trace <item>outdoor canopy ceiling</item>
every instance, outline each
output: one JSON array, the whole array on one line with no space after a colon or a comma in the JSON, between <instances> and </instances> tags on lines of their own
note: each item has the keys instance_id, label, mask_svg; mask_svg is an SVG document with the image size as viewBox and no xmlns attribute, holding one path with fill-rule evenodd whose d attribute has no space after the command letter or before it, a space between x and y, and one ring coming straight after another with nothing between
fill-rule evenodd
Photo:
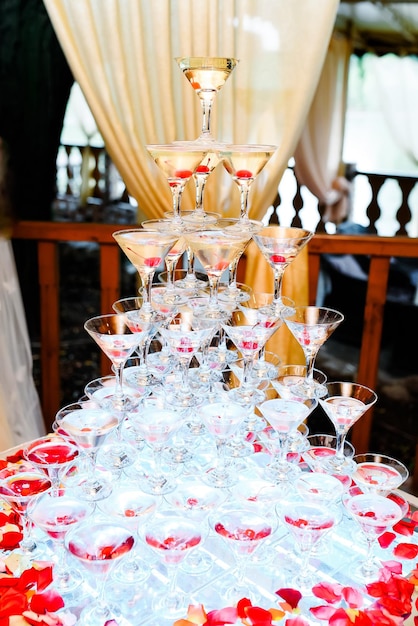
<instances>
[{"instance_id":1,"label":"outdoor canopy ceiling","mask_svg":"<svg viewBox=\"0 0 418 626\"><path fill-rule=\"evenodd\" d=\"M371 0L367 1L355 0L341 0L336 21L336 29L351 34L356 52L361 53L369 51L381 54L392 52L399 54L418 54L418 0Z\"/></svg>"}]
</instances>

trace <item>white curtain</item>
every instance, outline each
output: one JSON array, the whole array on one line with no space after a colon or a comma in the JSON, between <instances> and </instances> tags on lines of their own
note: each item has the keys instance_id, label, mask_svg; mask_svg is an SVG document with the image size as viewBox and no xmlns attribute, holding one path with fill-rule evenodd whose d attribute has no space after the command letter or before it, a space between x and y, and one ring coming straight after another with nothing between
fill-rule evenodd
<instances>
[{"instance_id":1,"label":"white curtain","mask_svg":"<svg viewBox=\"0 0 418 626\"><path fill-rule=\"evenodd\" d=\"M32 375L32 357L21 293L10 240L0 234L0 361L1 365L0 386L0 451L20 444L45 434L45 429L38 396Z\"/></svg>"},{"instance_id":2,"label":"white curtain","mask_svg":"<svg viewBox=\"0 0 418 626\"><path fill-rule=\"evenodd\" d=\"M304 128L295 152L295 173L300 183L304 185L316 196L323 207L322 222L333 222L337 224L347 217L349 209L349 198L350 184L341 173L346 101L347 80L351 47L349 40L344 35L334 34L331 40L316 93Z\"/></svg>"},{"instance_id":3,"label":"white curtain","mask_svg":"<svg viewBox=\"0 0 418 626\"><path fill-rule=\"evenodd\" d=\"M137 201L141 212L151 218L159 217L171 207L171 193L163 175L146 151L145 144L197 139L201 128L201 112L198 98L174 61L176 56L222 56L239 58L239 63L218 95L213 114L213 133L218 140L239 143L267 143L279 146L276 153L255 181L250 196L250 217L261 219L277 194L278 185L300 135L320 74L338 7L338 0L261 0L76 0L43 0L67 59L92 111L111 157L122 176L129 192ZM205 209L231 216L239 214L239 195L237 186L220 165L209 178L205 194ZM248 252L246 281L261 291L271 290L272 281L269 267L255 249ZM306 258L304 254L288 268L289 283L287 295L297 301L307 299ZM194 188L189 184L183 197L182 208L194 208Z\"/></svg>"}]
</instances>

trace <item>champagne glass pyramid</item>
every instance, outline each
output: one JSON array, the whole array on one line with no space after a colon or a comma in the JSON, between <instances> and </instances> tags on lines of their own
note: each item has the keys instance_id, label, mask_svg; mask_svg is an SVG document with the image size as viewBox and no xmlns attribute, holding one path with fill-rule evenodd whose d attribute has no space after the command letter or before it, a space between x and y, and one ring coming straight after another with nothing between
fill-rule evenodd
<instances>
[{"instance_id":1,"label":"champagne glass pyramid","mask_svg":"<svg viewBox=\"0 0 418 626\"><path fill-rule=\"evenodd\" d=\"M202 122L201 133L198 140L203 142L214 141L211 131L211 116L213 104L217 94L224 85L231 73L238 63L238 59L223 57L177 57L175 60L185 76L195 91L200 100L202 111Z\"/></svg>"},{"instance_id":2,"label":"champagne glass pyramid","mask_svg":"<svg viewBox=\"0 0 418 626\"><path fill-rule=\"evenodd\" d=\"M186 185L196 169L204 159L207 150L202 146L186 144L174 143L159 145L155 144L146 146L153 159L165 176L169 185L172 195L173 220L177 223L181 223L181 198Z\"/></svg>"},{"instance_id":3,"label":"champagne glass pyramid","mask_svg":"<svg viewBox=\"0 0 418 626\"><path fill-rule=\"evenodd\" d=\"M374 405L377 400L377 396L374 391L363 385L352 382L337 381L325 383L326 395L319 399L320 404L333 425L336 433L336 454L327 461L327 465L337 471L341 472L343 468L352 466L352 462L347 463L347 459L344 453L344 445L347 434L351 427Z\"/></svg>"},{"instance_id":4,"label":"champagne glass pyramid","mask_svg":"<svg viewBox=\"0 0 418 626\"><path fill-rule=\"evenodd\" d=\"M249 196L251 185L277 149L277 146L271 145L251 145L230 145L220 149L219 154L223 162L224 167L231 176L239 188L240 196L240 223L248 224L249 218Z\"/></svg>"},{"instance_id":5,"label":"champagne glass pyramid","mask_svg":"<svg viewBox=\"0 0 418 626\"><path fill-rule=\"evenodd\" d=\"M288 266L298 255L314 235L314 233L305 229L290 227L283 227L271 225L264 228L253 235L253 239L261 252L273 271L274 283L274 306L280 310L283 316L287 316L293 312L292 307L287 306L282 297L282 284L285 271Z\"/></svg>"},{"instance_id":6,"label":"champagne glass pyramid","mask_svg":"<svg viewBox=\"0 0 418 626\"><path fill-rule=\"evenodd\" d=\"M324 386L319 384L317 379L313 376L315 360L320 348L344 319L343 314L330 308L313 306L296 307L293 313L285 318L285 322L291 332L302 348L305 357L306 371L306 376L303 381L296 383L293 387L293 392L307 398L319 397L327 392Z\"/></svg>"},{"instance_id":7,"label":"champagne glass pyramid","mask_svg":"<svg viewBox=\"0 0 418 626\"><path fill-rule=\"evenodd\" d=\"M142 282L142 291L145 301L143 307L150 309L152 308L151 301L151 295L152 283L155 272L165 259L165 257L178 239L178 234L174 232L167 233L163 233L157 230L145 230L140 228L116 231L113 236L122 250L137 270Z\"/></svg>"}]
</instances>

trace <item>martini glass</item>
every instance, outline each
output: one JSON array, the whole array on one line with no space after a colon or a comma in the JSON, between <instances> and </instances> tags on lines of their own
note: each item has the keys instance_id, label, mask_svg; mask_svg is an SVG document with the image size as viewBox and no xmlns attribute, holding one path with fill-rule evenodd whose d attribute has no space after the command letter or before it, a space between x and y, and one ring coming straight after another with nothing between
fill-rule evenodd
<instances>
[{"instance_id":1,"label":"martini glass","mask_svg":"<svg viewBox=\"0 0 418 626\"><path fill-rule=\"evenodd\" d=\"M217 458L215 466L206 471L202 478L204 482L215 487L224 488L228 488L237 483L238 477L233 464L228 463L226 454L227 450L227 443L234 435L245 418L246 414L242 406L225 396L222 400L215 402L202 405L199 409L199 415L206 427L209 433L215 440L217 452Z\"/></svg>"},{"instance_id":2,"label":"martini glass","mask_svg":"<svg viewBox=\"0 0 418 626\"><path fill-rule=\"evenodd\" d=\"M151 309L147 306L148 300L142 296L138 296L120 299L113 303L112 308L119 314L124 314L127 323L138 338L138 345L136 350L139 354L140 362L139 366L130 367L125 369L125 378L128 383L134 387L139 388L143 387L146 388L159 382L152 374L147 364L147 359L150 345L152 340L159 328L176 314L177 310L177 305L172 305L155 302L153 297L154 308Z\"/></svg>"},{"instance_id":3,"label":"martini glass","mask_svg":"<svg viewBox=\"0 0 418 626\"><path fill-rule=\"evenodd\" d=\"M126 417L127 410L137 406L144 394L148 393L147 388L134 388L128 385L124 384L124 400L122 408L118 407L117 399L115 404L115 393L117 385L116 376L105 376L91 381L85 386L84 391L87 398L104 410L118 410L121 414L118 425L105 443L101 445L98 460L102 462L104 466L115 470L119 470L130 465L134 462L134 453L133 446L122 438L122 430Z\"/></svg>"},{"instance_id":4,"label":"martini glass","mask_svg":"<svg viewBox=\"0 0 418 626\"><path fill-rule=\"evenodd\" d=\"M176 490L164 497L169 505L183 515L198 522L202 527L206 527L205 536L208 531L208 518L211 513L225 502L228 494L225 490L221 490L203 483L198 477L190 477L180 480ZM181 569L190 574L195 575L201 574L210 570L213 564L213 557L209 551L204 550L204 540L195 550L193 550L181 565Z\"/></svg>"},{"instance_id":5,"label":"martini glass","mask_svg":"<svg viewBox=\"0 0 418 626\"><path fill-rule=\"evenodd\" d=\"M176 482L173 476L169 475L162 466L162 453L172 435L182 426L184 419L179 411L165 408L163 398L157 398L155 404L150 398L147 404L137 408L129 414L129 420L133 430L141 436L152 450L152 461L150 469L146 464L145 459L140 459L139 467L134 469L141 488L144 492L153 495L163 495L172 491L176 488Z\"/></svg>"},{"instance_id":6,"label":"martini glass","mask_svg":"<svg viewBox=\"0 0 418 626\"><path fill-rule=\"evenodd\" d=\"M139 530L155 513L160 503L156 496L143 492L134 481L125 481L120 483L117 490L113 491L111 495L97 505L100 512L116 523L128 527L136 537ZM112 571L112 577L121 582L140 583L149 577L151 570L146 560L147 555L136 545L130 552Z\"/></svg>"},{"instance_id":7,"label":"martini glass","mask_svg":"<svg viewBox=\"0 0 418 626\"><path fill-rule=\"evenodd\" d=\"M168 219L155 219L143 221L141 225L145 230L161 230L161 232L170 233L174 232L178 235L178 239L171 249L170 249L165 258L166 274L165 289L162 293L155 296L153 300L162 304L175 305L179 306L183 304L187 301L187 297L178 290L177 290L173 280L174 272L178 262L185 252L187 245L185 240L181 235L186 226L181 224L177 225L175 221Z\"/></svg>"},{"instance_id":8,"label":"martini glass","mask_svg":"<svg viewBox=\"0 0 418 626\"><path fill-rule=\"evenodd\" d=\"M298 547L300 556L300 562L297 567L297 572L292 581L291 586L303 592L311 593L312 586L316 583L315 574L310 565L310 557L315 546L340 522L342 515L340 508L325 500L314 501L295 495L281 502L276 508L279 516L291 534Z\"/></svg>"},{"instance_id":9,"label":"martini glass","mask_svg":"<svg viewBox=\"0 0 418 626\"><path fill-rule=\"evenodd\" d=\"M311 398L320 396L324 394L324 387L314 378L313 373L316 357L320 348L344 319L343 314L335 310L329 308L313 306L301 306L296 307L293 314L285 318L285 322L294 337L302 348L305 357L306 371L306 376L304 380L298 383L293 386L293 392L307 398Z\"/></svg>"},{"instance_id":10,"label":"martini glass","mask_svg":"<svg viewBox=\"0 0 418 626\"><path fill-rule=\"evenodd\" d=\"M273 463L265 469L266 475L277 483L282 483L291 482L298 477L301 471L297 464L287 461L288 442L289 438L306 419L312 410L316 407L317 401L311 399L304 402L282 399L284 398L276 398L267 400L258 405L258 408L269 424L277 434L279 447L278 445L277 455ZM263 439L263 430L260 434L260 438Z\"/></svg>"},{"instance_id":11,"label":"martini glass","mask_svg":"<svg viewBox=\"0 0 418 626\"><path fill-rule=\"evenodd\" d=\"M198 327L193 324L193 316L192 312L186 311L174 317L167 326L160 329L161 335L167 342L170 347L171 352L179 364L181 371L181 385L175 385L169 392L183 407L190 406L195 402L193 389L191 387L189 379L189 372L190 362L204 343L209 340L213 331L213 326Z\"/></svg>"},{"instance_id":12,"label":"martini glass","mask_svg":"<svg viewBox=\"0 0 418 626\"><path fill-rule=\"evenodd\" d=\"M110 360L115 376L115 387L112 405L115 410L122 411L130 407L132 400L130 396L124 394L122 382L123 372L123 368L127 360L137 348L139 341L138 337L128 322L127 316L115 314L101 315L91 318L84 323L84 328Z\"/></svg>"},{"instance_id":13,"label":"martini glass","mask_svg":"<svg viewBox=\"0 0 418 626\"><path fill-rule=\"evenodd\" d=\"M211 116L213 104L217 94L223 86L238 62L236 58L210 57L177 57L175 60L192 87L199 98L202 110L202 124L201 133L196 143L200 142L204 143L214 141L211 131Z\"/></svg>"},{"instance_id":14,"label":"martini glass","mask_svg":"<svg viewBox=\"0 0 418 626\"><path fill-rule=\"evenodd\" d=\"M240 402L256 404L262 401L264 397L263 393L254 388L252 374L253 366L265 344L280 327L283 322L282 318L268 310L246 307L233 311L227 324L223 323L222 327L227 335L241 353L243 360L243 367L242 378L239 386L233 392L235 399Z\"/></svg>"},{"instance_id":15,"label":"martini glass","mask_svg":"<svg viewBox=\"0 0 418 626\"><path fill-rule=\"evenodd\" d=\"M348 494L343 500L344 505L349 514L359 525L367 541L367 551L365 559L355 567L354 574L355 578L363 582L369 582L374 580L382 566L381 562L374 556L374 550L379 536L399 522L403 516L402 508L393 499L374 493L352 495Z\"/></svg>"},{"instance_id":16,"label":"martini glass","mask_svg":"<svg viewBox=\"0 0 418 626\"><path fill-rule=\"evenodd\" d=\"M218 153L226 170L232 177L239 189L240 195L240 222L246 224L249 220L249 194L251 186L255 179L276 151L277 146L271 145L229 145L220 149Z\"/></svg>"},{"instance_id":17,"label":"martini glass","mask_svg":"<svg viewBox=\"0 0 418 626\"><path fill-rule=\"evenodd\" d=\"M159 145L147 145L146 148L166 178L172 194L172 201L173 219L175 223L181 224L182 220L180 215L181 209L181 198L187 182L189 181L197 167L201 164L207 151L204 146L189 143L182 145L178 143Z\"/></svg>"},{"instance_id":18,"label":"martini glass","mask_svg":"<svg viewBox=\"0 0 418 626\"><path fill-rule=\"evenodd\" d=\"M386 496L391 492L399 488L408 479L409 473L407 468L403 463L396 459L387 455L374 453L357 454L353 458L356 464L356 468L352 477L357 486L359 486L363 492L375 493Z\"/></svg>"},{"instance_id":19,"label":"martini glass","mask_svg":"<svg viewBox=\"0 0 418 626\"><path fill-rule=\"evenodd\" d=\"M58 432L63 433L74 441L87 460L87 471L82 470L80 461L77 467L71 467L61 475L62 482L82 499L93 502L109 496L112 490L111 484L96 467L96 458L100 447L119 424L120 416L118 412L101 409L97 404L90 401L84 401L70 404L60 409L56 415L55 421Z\"/></svg>"},{"instance_id":20,"label":"martini glass","mask_svg":"<svg viewBox=\"0 0 418 626\"><path fill-rule=\"evenodd\" d=\"M303 451L302 456L311 471L316 472L326 473L338 478L345 488L348 489L352 483L352 475L355 469L355 464L353 460L355 452L354 447L346 440L344 443L343 453L345 458L342 468L338 466L336 469L335 464L328 462L336 455L337 436L326 434L316 434L307 436L308 444L307 449Z\"/></svg>"},{"instance_id":21,"label":"martini glass","mask_svg":"<svg viewBox=\"0 0 418 626\"><path fill-rule=\"evenodd\" d=\"M164 511L156 515L146 526L143 533L145 543L157 553L167 569L168 587L164 586L163 592L156 596L153 607L159 616L166 618L180 615L187 609L188 597L177 585L177 579L179 571L179 566L190 552L201 544L202 538L202 527L201 523L188 516L177 511Z\"/></svg>"},{"instance_id":22,"label":"martini glass","mask_svg":"<svg viewBox=\"0 0 418 626\"><path fill-rule=\"evenodd\" d=\"M306 378L307 370L306 365L296 364L278 365L276 376L271 382L272 385L281 398L295 400L303 400L300 395L293 393L293 386L303 383ZM320 370L314 368L312 374L313 378L318 385L324 385L327 380L326 374ZM326 394L326 390L323 386L322 393Z\"/></svg>"},{"instance_id":23,"label":"martini glass","mask_svg":"<svg viewBox=\"0 0 418 626\"><path fill-rule=\"evenodd\" d=\"M31 530L32 524L27 512L28 506L31 500L36 496L51 489L52 485L51 481L42 470L40 470L30 463L24 461L19 463L9 463L6 468L0 470L0 498L7 502L15 513L19 515L22 525L22 533L23 537L20 543L18 551L24 556L31 560L40 555L40 546L38 546L32 536Z\"/></svg>"},{"instance_id":24,"label":"martini glass","mask_svg":"<svg viewBox=\"0 0 418 626\"><path fill-rule=\"evenodd\" d=\"M60 594L71 593L85 580L80 572L68 563L66 557L67 555L64 544L65 537L68 531L91 515L94 509L93 505L61 490L57 492L46 492L37 496L30 501L28 507L28 516L35 525L47 534L52 541L55 555L55 562L53 576L53 586Z\"/></svg>"},{"instance_id":25,"label":"martini glass","mask_svg":"<svg viewBox=\"0 0 418 626\"><path fill-rule=\"evenodd\" d=\"M156 270L163 262L165 257L179 238L178 234L174 232L167 233L156 230L147 230L140 228L116 231L113 236L122 250L137 270L142 282L144 302L143 307L151 310L151 293L153 278Z\"/></svg>"},{"instance_id":26,"label":"martini glass","mask_svg":"<svg viewBox=\"0 0 418 626\"><path fill-rule=\"evenodd\" d=\"M113 567L128 555L135 545L135 540L132 532L127 526L114 523L107 520L100 519L92 521L88 520L77 525L65 535L65 546L71 556L77 560L85 569L87 581L96 591L97 598L84 609L80 616L80 623L90 626L100 626L117 623L117 618L108 603L109 596L106 592L106 582Z\"/></svg>"},{"instance_id":27,"label":"martini glass","mask_svg":"<svg viewBox=\"0 0 418 626\"><path fill-rule=\"evenodd\" d=\"M52 491L57 493L60 486L60 472L75 460L79 454L78 448L66 439L55 434L50 434L32 441L24 448L23 453L28 462L45 472L51 481L52 485Z\"/></svg>"},{"instance_id":28,"label":"martini glass","mask_svg":"<svg viewBox=\"0 0 418 626\"><path fill-rule=\"evenodd\" d=\"M229 268L230 264L237 260L243 253L252 236L252 231L249 229L241 229L241 231L234 231L217 223L213 226L209 227L205 230L185 234L186 241L201 264L208 276L210 288L210 298L209 307L213 315L222 310L222 303L219 302L218 297L219 284L222 274Z\"/></svg>"},{"instance_id":29,"label":"martini glass","mask_svg":"<svg viewBox=\"0 0 418 626\"><path fill-rule=\"evenodd\" d=\"M227 288L222 290L220 294L220 301L237 305L241 302L247 302L253 290L250 287L242 284L238 284L237 279L237 270L241 255L232 259L229 265L229 278ZM223 218L218 220L217 227L223 228L227 231L237 232L250 231L252 235L260 231L263 227L262 221L246 219L245 224L242 220L234 218Z\"/></svg>"},{"instance_id":30,"label":"martini glass","mask_svg":"<svg viewBox=\"0 0 418 626\"><path fill-rule=\"evenodd\" d=\"M301 228L287 227L283 227L272 225L266 227L254 234L253 238L256 244L273 271L274 281L274 306L281 310L283 315L286 316L293 313L293 309L284 302L282 296L282 286L284 274L287 267L298 255L314 235L313 232Z\"/></svg>"},{"instance_id":31,"label":"martini glass","mask_svg":"<svg viewBox=\"0 0 418 626\"><path fill-rule=\"evenodd\" d=\"M319 403L335 428L336 438L336 450L335 455L331 457L327 463L330 467L340 472L347 464L344 452L344 445L347 434L351 427L374 405L377 400L377 396L375 392L367 387L358 383L337 381L326 383L326 388L327 392L326 396L319 398Z\"/></svg>"},{"instance_id":32,"label":"martini glass","mask_svg":"<svg viewBox=\"0 0 418 626\"><path fill-rule=\"evenodd\" d=\"M235 506L220 508L211 515L210 519L212 528L218 536L222 537L231 550L236 560L235 579L231 584L225 584L228 588L224 595L225 600L234 604L243 597L248 597L248 584L246 580L246 569L255 552L274 532L277 525L275 520L272 516L267 514L263 508L255 508L237 503ZM255 602L254 590L251 592L251 601Z\"/></svg>"}]
</instances>

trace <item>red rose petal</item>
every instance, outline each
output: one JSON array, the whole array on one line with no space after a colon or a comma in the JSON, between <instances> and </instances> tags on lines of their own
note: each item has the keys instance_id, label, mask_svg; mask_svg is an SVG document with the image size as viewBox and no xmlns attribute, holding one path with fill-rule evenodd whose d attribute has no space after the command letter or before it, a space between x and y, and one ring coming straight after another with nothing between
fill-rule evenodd
<instances>
[{"instance_id":1,"label":"red rose petal","mask_svg":"<svg viewBox=\"0 0 418 626\"><path fill-rule=\"evenodd\" d=\"M400 543L395 547L393 552L394 556L401 558L408 559L415 559L418 555L418 546L414 544Z\"/></svg>"},{"instance_id":2,"label":"red rose petal","mask_svg":"<svg viewBox=\"0 0 418 626\"><path fill-rule=\"evenodd\" d=\"M31 599L30 606L31 610L39 614L43 614L47 612L54 612L58 610L64 606L64 602L62 598L57 591L53 590L49 590L41 594L37 594L33 595Z\"/></svg>"},{"instance_id":3,"label":"red rose petal","mask_svg":"<svg viewBox=\"0 0 418 626\"><path fill-rule=\"evenodd\" d=\"M379 545L383 548L387 548L396 538L396 534L391 532L386 532L381 535L378 538Z\"/></svg>"},{"instance_id":4,"label":"red rose petal","mask_svg":"<svg viewBox=\"0 0 418 626\"><path fill-rule=\"evenodd\" d=\"M314 586L312 589L313 594L317 597L322 599L329 603L335 603L341 600L343 587L339 584L335 583L336 584L327 583L323 582Z\"/></svg>"},{"instance_id":5,"label":"red rose petal","mask_svg":"<svg viewBox=\"0 0 418 626\"><path fill-rule=\"evenodd\" d=\"M287 602L293 609L297 608L298 604L302 597L302 594L297 590L290 588L281 588L274 593Z\"/></svg>"}]
</instances>

